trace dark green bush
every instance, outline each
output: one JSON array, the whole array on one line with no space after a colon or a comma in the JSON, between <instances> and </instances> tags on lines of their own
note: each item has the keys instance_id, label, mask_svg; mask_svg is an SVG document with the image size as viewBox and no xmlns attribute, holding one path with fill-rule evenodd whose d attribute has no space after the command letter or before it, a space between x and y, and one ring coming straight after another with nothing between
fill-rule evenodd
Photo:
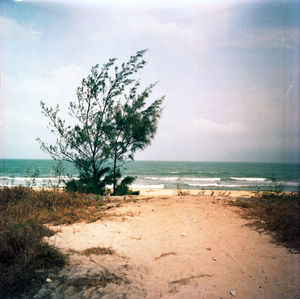
<instances>
[{"instance_id":1,"label":"dark green bush","mask_svg":"<svg viewBox=\"0 0 300 299\"><path fill-rule=\"evenodd\" d=\"M139 191L133 191L129 189L129 185L133 183L132 182L137 178L130 176L126 176L121 182L121 183L116 185L115 193L112 195L139 195Z\"/></svg>"},{"instance_id":2,"label":"dark green bush","mask_svg":"<svg viewBox=\"0 0 300 299\"><path fill-rule=\"evenodd\" d=\"M27 292L38 283L43 283L47 276L47 269L55 267L62 267L65 262L65 257L53 247L43 241L43 237L51 235L50 231L37 221L33 220L17 219L7 219L3 218L0 224L0 293L3 297L8 296L16 296L19 294Z\"/></svg>"},{"instance_id":3,"label":"dark green bush","mask_svg":"<svg viewBox=\"0 0 300 299\"><path fill-rule=\"evenodd\" d=\"M70 192L78 192L88 194L95 194L104 195L106 192L106 180L101 181L99 180L96 184L92 178L81 178L78 180L73 179L67 182L66 181L65 191Z\"/></svg>"}]
</instances>

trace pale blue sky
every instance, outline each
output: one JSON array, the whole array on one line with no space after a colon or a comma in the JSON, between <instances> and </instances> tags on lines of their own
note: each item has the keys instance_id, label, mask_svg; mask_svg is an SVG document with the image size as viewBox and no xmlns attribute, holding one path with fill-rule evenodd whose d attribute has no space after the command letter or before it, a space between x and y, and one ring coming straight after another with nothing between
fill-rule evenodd
<instances>
[{"instance_id":1,"label":"pale blue sky","mask_svg":"<svg viewBox=\"0 0 300 299\"><path fill-rule=\"evenodd\" d=\"M148 48L145 58L148 63L142 72L141 81L144 86L159 80L152 99L166 94L164 110L155 139L147 149L136 154L135 159L164 160L234 161L299 161L299 77L300 25L299 21L300 7L299 1L195 1L164 1L162 5L159 1L141 0L80 1L62 0L26 0L20 1L0 0L1 98L1 143L0 156L7 158L49 158L39 148L35 138L39 137L50 142L54 140L47 128L47 122L41 113L39 105L40 99L50 105L61 104L63 114L69 101L75 99L75 91L83 76L87 75L92 65L105 63L110 57L118 57L121 63L138 50Z\"/></svg>"}]
</instances>

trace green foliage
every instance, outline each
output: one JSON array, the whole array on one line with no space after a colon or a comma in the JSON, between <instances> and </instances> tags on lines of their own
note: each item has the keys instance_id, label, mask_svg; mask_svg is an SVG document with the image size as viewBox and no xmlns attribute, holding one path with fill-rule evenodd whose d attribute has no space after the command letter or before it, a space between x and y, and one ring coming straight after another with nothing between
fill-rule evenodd
<instances>
[{"instance_id":1,"label":"green foliage","mask_svg":"<svg viewBox=\"0 0 300 299\"><path fill-rule=\"evenodd\" d=\"M115 190L113 194L116 195L124 195L128 194L135 195L139 195L139 192L137 191L135 192L131 190L130 191L128 187L135 179L135 177L130 176L126 176L120 183L121 184L116 185L116 186Z\"/></svg>"},{"instance_id":2,"label":"green foliage","mask_svg":"<svg viewBox=\"0 0 300 299\"><path fill-rule=\"evenodd\" d=\"M80 173L80 175L79 180L73 179L65 183L65 190L69 192L92 193L101 195L105 194L106 188L105 190L106 185L110 183L111 181L110 175L101 180L101 177L103 177L105 173L109 171L109 167L105 168L104 168L99 171L99 175L94 177L88 173L83 173L85 172Z\"/></svg>"},{"instance_id":3,"label":"green foliage","mask_svg":"<svg viewBox=\"0 0 300 299\"><path fill-rule=\"evenodd\" d=\"M38 197L33 200L34 191L30 188L17 187L13 188L4 188L0 189L0 298L20 298L34 286L44 283L48 274L48 270L55 267L62 267L65 262L65 257L56 249L44 241L44 236L49 236L53 233L43 226L36 212L42 204ZM49 204L45 202L45 209Z\"/></svg>"},{"instance_id":4,"label":"green foliage","mask_svg":"<svg viewBox=\"0 0 300 299\"><path fill-rule=\"evenodd\" d=\"M63 162L61 160L57 160L55 166L54 164L52 168L55 174L55 177L57 177L57 184L53 187L59 188L64 181L62 178L63 175L65 171L65 169L63 165Z\"/></svg>"},{"instance_id":5,"label":"green foliage","mask_svg":"<svg viewBox=\"0 0 300 299\"><path fill-rule=\"evenodd\" d=\"M279 182L278 181L274 173L271 176L271 180L273 184L273 191L279 193L283 191L283 184Z\"/></svg>"},{"instance_id":6,"label":"green foliage","mask_svg":"<svg viewBox=\"0 0 300 299\"><path fill-rule=\"evenodd\" d=\"M76 121L71 125L67 125L65 120L59 117L59 106L52 108L41 102L42 112L48 118L51 131L58 136L55 145L48 145L39 138L37 138L42 150L49 153L53 159L72 162L79 171L80 177L79 181L73 180L67 183L67 190L101 194L105 192L105 183L113 184L113 191L115 195L120 173L120 168L126 160L133 159L134 153L139 149L144 149L154 137L157 127L157 122L161 114L163 97L146 106L146 102L156 84L152 84L139 91L140 83L134 76L146 63L143 57L146 50L142 50L131 56L128 62L122 64L120 68L116 63L116 58L112 58L100 68L98 64L92 67L91 74L82 80L81 84L77 89L77 101L69 103L69 114ZM124 185L128 180L119 184L119 189L125 190Z\"/></svg>"}]
</instances>

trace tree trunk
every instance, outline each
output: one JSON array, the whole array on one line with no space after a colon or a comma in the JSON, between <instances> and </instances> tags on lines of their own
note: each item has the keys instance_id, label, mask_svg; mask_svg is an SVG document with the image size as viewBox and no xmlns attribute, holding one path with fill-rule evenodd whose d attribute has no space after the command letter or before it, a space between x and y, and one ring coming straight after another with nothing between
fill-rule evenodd
<instances>
[{"instance_id":1,"label":"tree trunk","mask_svg":"<svg viewBox=\"0 0 300 299\"><path fill-rule=\"evenodd\" d=\"M115 194L117 181L116 174L116 168L117 158L116 151L114 157L113 172L113 194Z\"/></svg>"},{"instance_id":2,"label":"tree trunk","mask_svg":"<svg viewBox=\"0 0 300 299\"><path fill-rule=\"evenodd\" d=\"M97 169L94 163L93 164L92 166L93 170L93 179L92 177L94 186L95 188L98 184L98 180L99 181Z\"/></svg>"}]
</instances>

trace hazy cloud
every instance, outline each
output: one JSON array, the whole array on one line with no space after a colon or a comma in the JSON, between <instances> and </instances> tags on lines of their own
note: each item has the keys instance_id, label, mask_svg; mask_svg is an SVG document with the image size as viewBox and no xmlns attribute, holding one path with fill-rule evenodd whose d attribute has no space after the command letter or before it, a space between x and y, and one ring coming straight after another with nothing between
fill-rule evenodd
<instances>
[{"instance_id":1,"label":"hazy cloud","mask_svg":"<svg viewBox=\"0 0 300 299\"><path fill-rule=\"evenodd\" d=\"M237 121L231 121L227 123L222 123L214 121L208 119L200 118L201 119L196 119L192 122L196 129L200 131L201 133L213 135L225 135L230 136L234 135L236 136L244 132L244 128L242 123Z\"/></svg>"},{"instance_id":2,"label":"hazy cloud","mask_svg":"<svg viewBox=\"0 0 300 299\"><path fill-rule=\"evenodd\" d=\"M25 29L20 25L13 19L1 16L0 17L0 38L2 39L13 36L16 38L21 38L25 35L29 35L29 31Z\"/></svg>"},{"instance_id":3,"label":"hazy cloud","mask_svg":"<svg viewBox=\"0 0 300 299\"><path fill-rule=\"evenodd\" d=\"M130 30L147 37L156 39L162 46L168 50L172 51L177 50L182 50L186 48L195 47L207 47L207 43L204 37L198 32L196 33L191 27L178 24L174 21L159 21L152 18L146 18L135 18L130 22L129 26Z\"/></svg>"}]
</instances>

